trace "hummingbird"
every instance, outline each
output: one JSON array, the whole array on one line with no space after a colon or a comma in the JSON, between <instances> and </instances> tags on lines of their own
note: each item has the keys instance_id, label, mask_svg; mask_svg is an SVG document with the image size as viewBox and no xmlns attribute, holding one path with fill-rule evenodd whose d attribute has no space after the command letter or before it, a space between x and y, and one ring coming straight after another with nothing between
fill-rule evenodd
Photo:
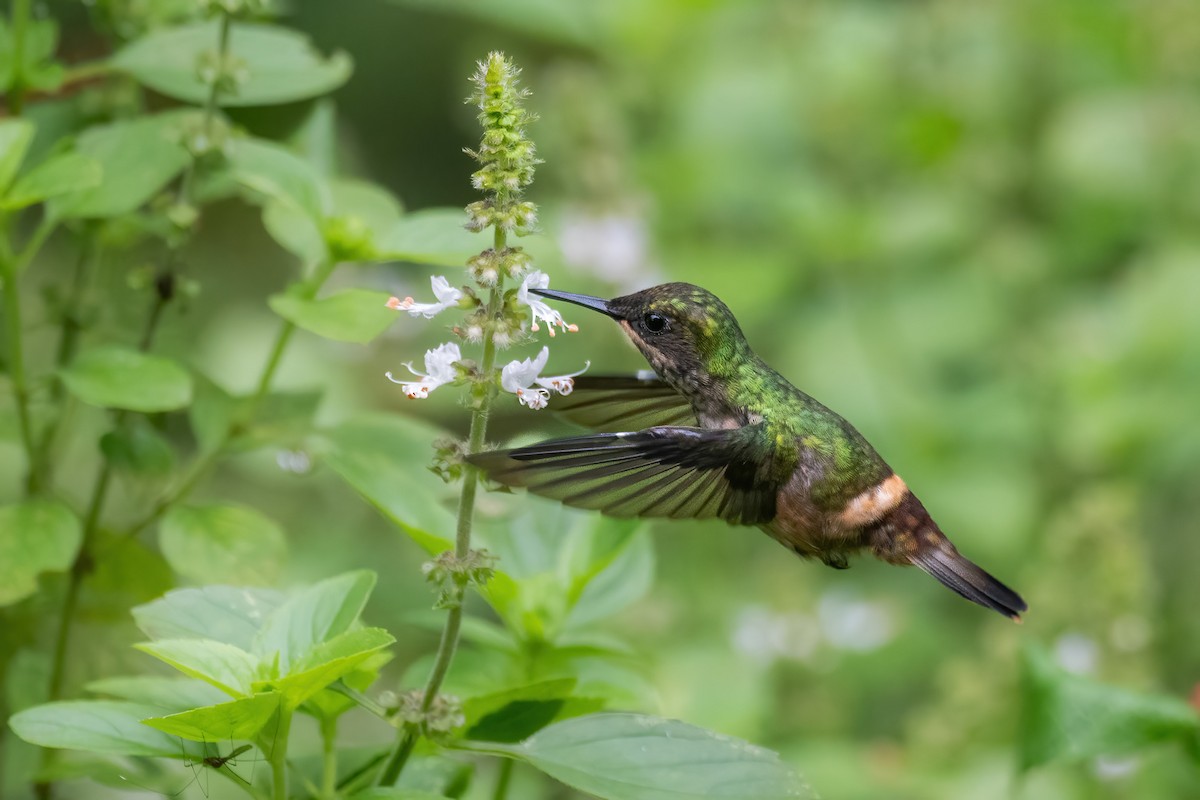
<instances>
[{"instance_id":1,"label":"hummingbird","mask_svg":"<svg viewBox=\"0 0 1200 800\"><path fill-rule=\"evenodd\" d=\"M571 394L555 403L568 418L598 432L506 450L484 451L468 459L494 481L615 517L690 519L720 518L733 525L758 527L796 554L844 570L849 556L863 550L890 564L918 567L961 596L1019 622L1027 606L1022 597L958 552L905 482L848 421L790 383L752 350L730 308L709 291L688 283L667 283L613 299L535 288L538 295L592 309L614 319L654 370L631 377L580 377Z\"/></svg>"}]
</instances>

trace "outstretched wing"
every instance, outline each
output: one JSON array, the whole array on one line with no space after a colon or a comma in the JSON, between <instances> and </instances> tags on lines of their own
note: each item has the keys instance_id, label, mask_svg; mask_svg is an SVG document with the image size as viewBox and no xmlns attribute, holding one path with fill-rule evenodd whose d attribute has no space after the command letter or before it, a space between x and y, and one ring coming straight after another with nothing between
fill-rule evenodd
<instances>
[{"instance_id":1,"label":"outstretched wing","mask_svg":"<svg viewBox=\"0 0 1200 800\"><path fill-rule=\"evenodd\" d=\"M565 397L555 399L551 408L573 422L593 430L609 432L634 431L660 426L697 426L698 420L688 401L668 384L657 377L585 376L575 379L573 392Z\"/></svg>"},{"instance_id":2,"label":"outstretched wing","mask_svg":"<svg viewBox=\"0 0 1200 800\"><path fill-rule=\"evenodd\" d=\"M773 478L771 438L762 424L727 430L717 430L692 427L655 427L635 432L606 433L553 440L512 450L484 452L468 459L499 483L517 486L576 507L599 510L608 515L621 517L722 518L733 524L763 524L775 517L778 481Z\"/></svg>"}]
</instances>

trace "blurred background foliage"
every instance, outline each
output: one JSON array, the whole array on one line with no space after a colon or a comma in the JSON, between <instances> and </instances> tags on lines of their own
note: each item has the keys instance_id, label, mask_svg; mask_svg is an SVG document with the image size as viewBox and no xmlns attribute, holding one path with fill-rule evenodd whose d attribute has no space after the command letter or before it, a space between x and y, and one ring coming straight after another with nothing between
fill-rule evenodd
<instances>
[{"instance_id":1,"label":"blurred background foliage","mask_svg":"<svg viewBox=\"0 0 1200 800\"><path fill-rule=\"evenodd\" d=\"M522 64L540 119L530 132L545 160L532 193L560 253L541 263L559 288L610 296L670 279L703 284L731 305L753 346L788 378L850 419L908 480L964 552L1022 592L1032 608L1020 628L960 601L920 574L861 561L846 573L800 562L762 535L717 524L655 524L657 578L648 594L607 625L637 643L658 712L776 748L827 798L1200 798L1200 771L1176 745L1015 773L1019 752L1031 746L1018 714L1022 643L1037 642L1046 656L1030 672L1063 670L1125 687L1193 698L1200 681L1200 493L1195 489L1200 461L1200 6L1190 0L869 0L814 2L787 0L505 0L293 0L289 23L306 31L323 52L350 52L355 73L335 95L339 167L390 187L410 210L473 201L463 148L477 138L464 77L482 52L502 48ZM242 500L266 511L289 533L288 583L369 565L382 572L369 617L396 632L429 597L418 576L422 554L325 470L282 470L272 452L231 460L197 495ZM209 212L186 265L201 291L163 322L158 348L203 369L234 390L247 390L267 350L274 321L265 303L293 267L244 206L231 200ZM446 337L437 327L398 323L370 348L298 336L279 373L283 387L322 389L320 420L333 423L365 408L438 420L460 434L465 415L444 397L410 404L382 375ZM595 373L629 372L645 365L605 320L572 317L583 329L559 343L561 364L590 359ZM122 330L144 301L126 286L133 263L110 263L93 291L106 300L97 330ZM75 679L116 672L137 660L97 617L82 624L94 638ZM234 122L263 136L288 136L310 117L311 104L228 111ZM95 57L98 45L82 4L54 2L68 62ZM172 17L171 2L97 0L92 11L149 25ZM511 405L498 417L494 435L542 436L568 427ZM375 286L401 296L428 291L425 268L385 266L370 274ZM95 438L79 434L60 482L85 497ZM171 585L170 573L149 555L135 599L117 598L113 615ZM14 430L0 442L0 493L21 481ZM434 633L398 637L396 664L406 666L433 647ZM125 480L110 508L135 507L147 488ZM52 290L71 265L46 257L41 282Z\"/></svg>"}]
</instances>

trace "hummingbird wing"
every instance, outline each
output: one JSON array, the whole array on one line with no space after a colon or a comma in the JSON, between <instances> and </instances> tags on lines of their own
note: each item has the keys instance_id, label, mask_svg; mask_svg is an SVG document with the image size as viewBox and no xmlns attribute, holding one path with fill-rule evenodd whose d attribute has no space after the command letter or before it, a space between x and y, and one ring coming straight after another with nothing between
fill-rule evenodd
<instances>
[{"instance_id":1,"label":"hummingbird wing","mask_svg":"<svg viewBox=\"0 0 1200 800\"><path fill-rule=\"evenodd\" d=\"M608 515L620 517L721 518L734 524L760 524L774 519L779 482L772 478L773 442L762 423L735 429L705 429L694 427L656 427L634 432L605 433L554 440L511 450L483 452L468 459L501 484L518 486L575 507L599 510Z\"/></svg>"},{"instance_id":2,"label":"hummingbird wing","mask_svg":"<svg viewBox=\"0 0 1200 800\"><path fill-rule=\"evenodd\" d=\"M645 378L630 376L585 376L574 379L574 389L570 395L555 399L552 408L573 422L593 430L609 432L633 431L662 426L698 426L698 420L688 400L678 393L668 384L657 377Z\"/></svg>"}]
</instances>

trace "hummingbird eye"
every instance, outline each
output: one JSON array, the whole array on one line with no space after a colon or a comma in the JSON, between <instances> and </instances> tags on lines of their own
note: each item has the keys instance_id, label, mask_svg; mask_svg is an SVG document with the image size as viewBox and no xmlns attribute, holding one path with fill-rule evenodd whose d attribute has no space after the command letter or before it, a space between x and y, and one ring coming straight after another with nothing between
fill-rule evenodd
<instances>
[{"instance_id":1,"label":"hummingbird eye","mask_svg":"<svg viewBox=\"0 0 1200 800\"><path fill-rule=\"evenodd\" d=\"M666 317L655 313L650 313L645 315L643 322L645 329L652 334L660 334L669 330L670 326Z\"/></svg>"}]
</instances>

